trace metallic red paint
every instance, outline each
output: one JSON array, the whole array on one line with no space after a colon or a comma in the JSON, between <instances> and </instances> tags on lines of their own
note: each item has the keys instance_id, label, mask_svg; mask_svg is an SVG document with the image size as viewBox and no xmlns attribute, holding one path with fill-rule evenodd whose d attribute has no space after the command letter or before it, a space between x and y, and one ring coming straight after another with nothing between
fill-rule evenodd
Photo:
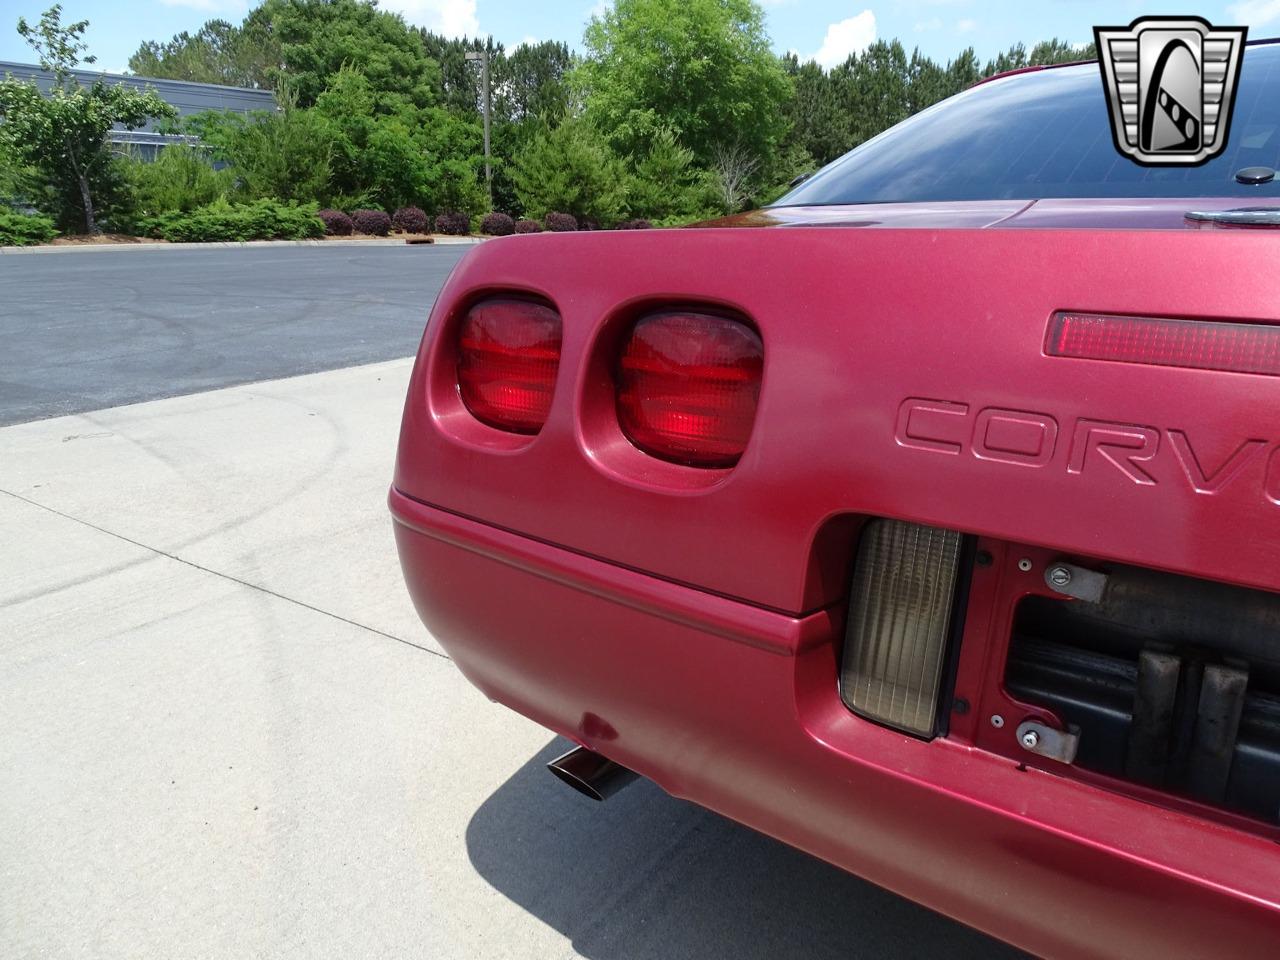
<instances>
[{"instance_id":1,"label":"metallic red paint","mask_svg":"<svg viewBox=\"0 0 1280 960\"><path fill-rule=\"evenodd\" d=\"M800 613L826 606L845 592L843 544L820 533L847 515L881 515L1269 589L1280 589L1280 508L1256 494L1266 483L1265 457L1251 463L1233 484L1211 495L1189 488L1176 449L1162 436L1152 437L1143 469L1151 484L1096 451L1069 470L1080 422L1131 424L1145 436L1172 430L1189 437L1200 472L1207 477L1247 439L1280 440L1280 385L1274 379L1220 372L1047 357L1043 349L1049 318L1057 311L1280 322L1280 272L1273 269L1275 234L1243 231L1179 232L1081 230L796 230L640 231L501 239L479 246L459 265L440 296L409 388L395 486L416 499L659 576L772 609ZM754 322L764 342L764 380L752 437L738 466L721 472L663 463L636 450L617 426L612 377L619 339L636 315L656 306L726 306ZM565 323L559 378L547 425L536 437L512 438L473 420L457 399L452 333L466 304L493 290L529 290L556 306ZM973 431L982 410L1033 411L1067 432L1045 462L1000 463L973 453ZM912 397L964 404L972 416L942 425L959 432L947 456L894 441L901 406Z\"/></svg>"},{"instance_id":2,"label":"metallic red paint","mask_svg":"<svg viewBox=\"0 0 1280 960\"><path fill-rule=\"evenodd\" d=\"M975 699L948 737L923 742L863 721L844 708L836 691L837 655L852 548L863 516L889 516L980 534L1006 570L1005 542L1031 544L1036 556L1082 555L1280 590L1280 382L1272 377L1050 357L1043 352L1048 321L1057 310L1280 323L1280 272L1270 269L1276 235L1259 231L934 229L734 229L539 236L487 242L462 261L437 301L408 392L391 503L405 576L420 614L469 679L493 698L657 781L660 785L1049 958L1271 956L1280 937L1280 855L1262 831L1182 805L1148 803L1115 787L1016 760L1011 723L998 733L980 719L994 709L1024 710L988 679L1001 668L999 637L1019 582L975 578L975 592L991 601L967 623L958 686ZM623 336L646 311L705 307L746 316L764 340L764 376L755 428L739 465L722 471L684 467L647 457L624 438L614 408L614 368ZM554 305L565 321L561 367L547 423L537 437L508 436L473 419L457 397L453 333L468 305L496 290L532 294ZM1029 213L986 204L941 215L945 222L1014 220ZM824 211L831 223L866 210Z\"/></svg>"},{"instance_id":3,"label":"metallic red paint","mask_svg":"<svg viewBox=\"0 0 1280 960\"><path fill-rule=\"evenodd\" d=\"M402 564L418 611L470 681L492 698L654 780L670 793L693 800L1046 958L1210 957L1271 958L1280 932L1280 859L1271 840L1037 770L954 740L921 741L862 720L843 707L835 685L839 606L797 618L720 598L542 543L418 503L393 490L391 500Z\"/></svg>"}]
</instances>

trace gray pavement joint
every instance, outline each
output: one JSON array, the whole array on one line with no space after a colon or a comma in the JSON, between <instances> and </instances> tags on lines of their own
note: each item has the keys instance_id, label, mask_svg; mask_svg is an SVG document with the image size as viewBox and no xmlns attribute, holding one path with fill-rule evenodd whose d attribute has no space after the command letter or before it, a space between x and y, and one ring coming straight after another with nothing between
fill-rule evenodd
<instances>
[{"instance_id":1,"label":"gray pavement joint","mask_svg":"<svg viewBox=\"0 0 1280 960\"><path fill-rule=\"evenodd\" d=\"M446 661L450 659L443 654L428 647L384 631L271 589L267 587L197 563L185 558L121 534L8 490L0 489L1 494L123 542L199 571L273 597L426 653Z\"/></svg>"}]
</instances>

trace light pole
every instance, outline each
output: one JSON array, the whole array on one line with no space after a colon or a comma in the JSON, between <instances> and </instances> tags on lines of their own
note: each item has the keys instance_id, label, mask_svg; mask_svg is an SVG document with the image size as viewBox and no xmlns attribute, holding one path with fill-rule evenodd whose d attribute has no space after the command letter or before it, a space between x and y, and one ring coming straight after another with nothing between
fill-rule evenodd
<instances>
[{"instance_id":1,"label":"light pole","mask_svg":"<svg viewBox=\"0 0 1280 960\"><path fill-rule=\"evenodd\" d=\"M480 61L482 66L483 114L483 127L486 182L490 200L492 206L492 180L490 150L490 133L491 101L489 59L489 52L487 48L483 50L465 52L466 61Z\"/></svg>"}]
</instances>

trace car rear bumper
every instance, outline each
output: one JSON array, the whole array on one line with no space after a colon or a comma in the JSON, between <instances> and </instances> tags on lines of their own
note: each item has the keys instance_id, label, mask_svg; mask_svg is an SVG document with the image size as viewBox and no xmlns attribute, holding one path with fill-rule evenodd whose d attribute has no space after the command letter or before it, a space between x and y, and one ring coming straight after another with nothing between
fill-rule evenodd
<instances>
[{"instance_id":1,"label":"car rear bumper","mask_svg":"<svg viewBox=\"0 0 1280 960\"><path fill-rule=\"evenodd\" d=\"M659 579L499 529L416 501L393 489L390 498L402 566L418 613L470 681L493 699L651 779L665 788L980 929L1046 957L1274 957L1280 937L1280 850L1265 838L1036 770L944 738L924 742L859 719L847 711L836 692L837 642L844 612L836 607L792 617Z\"/></svg>"}]
</instances>

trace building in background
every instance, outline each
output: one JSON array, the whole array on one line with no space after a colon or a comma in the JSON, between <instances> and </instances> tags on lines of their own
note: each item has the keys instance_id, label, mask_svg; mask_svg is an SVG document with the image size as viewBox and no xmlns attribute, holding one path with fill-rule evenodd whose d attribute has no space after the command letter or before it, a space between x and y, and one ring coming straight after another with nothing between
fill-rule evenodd
<instances>
[{"instance_id":1,"label":"building in background","mask_svg":"<svg viewBox=\"0 0 1280 960\"><path fill-rule=\"evenodd\" d=\"M140 90L150 87L183 117L210 110L221 110L244 114L256 111L275 111L277 106L273 91L142 77L88 70L74 70L69 73L79 84L88 86L99 80L111 85L122 85ZM146 159L152 159L158 150L169 144L194 142L192 137L160 133L151 124L136 130L115 129L110 136L111 142ZM0 61L0 76L7 74L18 80L34 80L38 88L47 93L54 85L54 73L29 64Z\"/></svg>"}]
</instances>

